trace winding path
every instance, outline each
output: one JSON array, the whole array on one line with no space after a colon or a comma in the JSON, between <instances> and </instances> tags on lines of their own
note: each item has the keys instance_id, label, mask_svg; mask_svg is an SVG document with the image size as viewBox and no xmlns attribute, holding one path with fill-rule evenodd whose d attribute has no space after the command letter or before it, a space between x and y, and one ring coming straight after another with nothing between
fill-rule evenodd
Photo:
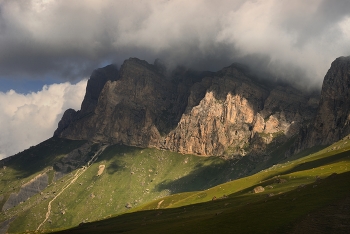
<instances>
[{"instance_id":1,"label":"winding path","mask_svg":"<svg viewBox=\"0 0 350 234\"><path fill-rule=\"evenodd\" d=\"M36 230L38 231L43 224L47 221L51 213L51 206L52 202L66 190L71 185L88 169L101 153L105 150L108 145L103 145L88 162L87 165L87 167L78 169L74 175L71 181L63 187L61 191L48 203L48 207L47 212L45 218L42 223L38 226Z\"/></svg>"}]
</instances>

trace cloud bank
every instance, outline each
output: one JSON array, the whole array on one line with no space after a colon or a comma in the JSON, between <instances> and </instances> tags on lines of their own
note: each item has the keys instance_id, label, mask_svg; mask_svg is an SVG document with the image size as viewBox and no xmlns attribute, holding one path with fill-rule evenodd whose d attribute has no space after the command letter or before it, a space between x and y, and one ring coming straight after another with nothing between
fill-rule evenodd
<instances>
[{"instance_id":1,"label":"cloud bank","mask_svg":"<svg viewBox=\"0 0 350 234\"><path fill-rule=\"evenodd\" d=\"M129 57L137 57L153 62L155 58L160 58L170 64L183 64L199 69L216 70L235 62L243 62L265 75L277 79L288 79L304 85L314 85L319 86L331 62L337 57L350 54L350 1L346 0L331 1L327 0L294 1L286 0L222 0L214 1L156 0L148 1L126 0L78 0L72 1L56 0L0 0L0 76L17 77L39 77L47 75L56 76L66 80L71 80L87 76L96 68L102 64L114 62L121 64L123 60Z\"/></svg>"},{"instance_id":2,"label":"cloud bank","mask_svg":"<svg viewBox=\"0 0 350 234\"><path fill-rule=\"evenodd\" d=\"M0 159L17 153L33 145L35 145L51 137L54 131L57 127L58 122L66 109L71 108L79 109L83 98L85 94L86 80L83 80L78 83L73 85L68 82L59 84L53 84L49 86L44 86L41 91L27 94L19 94L12 90L5 93L0 92L0 117L1 121L0 126Z\"/></svg>"},{"instance_id":3,"label":"cloud bank","mask_svg":"<svg viewBox=\"0 0 350 234\"><path fill-rule=\"evenodd\" d=\"M0 84L7 81L40 80L56 80L76 82L83 77L88 77L94 69L110 63L120 64L129 57L137 57L152 63L158 57L170 66L183 65L197 69L215 71L234 62L240 62L248 65L258 75L274 79L286 80L303 87L320 87L324 76L332 61L337 57L350 55L350 0L308 0L219 0L215 1L185 0L102 0L0 0ZM11 91L0 93L0 157L8 156L46 139L51 136L64 110L68 108L78 109L83 98L86 80L74 85L67 83L50 85L35 93L21 94Z\"/></svg>"}]
</instances>

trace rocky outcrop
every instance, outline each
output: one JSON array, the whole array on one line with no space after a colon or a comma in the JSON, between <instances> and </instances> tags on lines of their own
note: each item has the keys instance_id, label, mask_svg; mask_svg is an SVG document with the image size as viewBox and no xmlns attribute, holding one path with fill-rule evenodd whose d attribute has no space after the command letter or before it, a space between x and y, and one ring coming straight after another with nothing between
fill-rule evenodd
<instances>
[{"instance_id":1,"label":"rocky outcrop","mask_svg":"<svg viewBox=\"0 0 350 234\"><path fill-rule=\"evenodd\" d=\"M22 202L24 202L29 198L38 193L44 189L48 186L48 177L47 173L44 173L37 176L27 183L21 186L20 191L17 193L12 193L8 199L5 203L2 208L2 212L15 206L16 206Z\"/></svg>"},{"instance_id":2,"label":"rocky outcrop","mask_svg":"<svg viewBox=\"0 0 350 234\"><path fill-rule=\"evenodd\" d=\"M90 113L94 111L97 105L100 94L103 88L107 81L114 81L119 79L119 73L118 69L116 65L111 64L103 68L98 69L94 71L93 72L88 82L86 89L86 93L83 101L81 107L81 115L85 115Z\"/></svg>"},{"instance_id":3,"label":"rocky outcrop","mask_svg":"<svg viewBox=\"0 0 350 234\"><path fill-rule=\"evenodd\" d=\"M252 134L251 130L255 122L255 117L257 112L263 109L263 104L268 95L268 90L255 86L236 66L232 66L225 69L216 76L206 78L201 82L192 87L189 100L195 100L202 89L203 96L198 104L191 105L192 101L189 101L189 105L179 122L176 128L165 137L163 147L178 152L202 155L220 155L231 145L241 148L248 142Z\"/></svg>"},{"instance_id":4,"label":"rocky outcrop","mask_svg":"<svg viewBox=\"0 0 350 234\"><path fill-rule=\"evenodd\" d=\"M58 125L58 127L54 133L54 136L59 136L71 123L83 118L88 115L93 113L97 105L100 94L107 81L114 81L119 78L118 73L118 69L115 65L111 64L103 68L96 69L92 74L89 79L87 84L85 96L82 103L81 110L76 112L75 110L71 109L66 110L63 116Z\"/></svg>"},{"instance_id":5,"label":"rocky outcrop","mask_svg":"<svg viewBox=\"0 0 350 234\"><path fill-rule=\"evenodd\" d=\"M260 186L258 186L253 189L253 193L260 193L265 191L264 187Z\"/></svg>"},{"instance_id":6,"label":"rocky outcrop","mask_svg":"<svg viewBox=\"0 0 350 234\"><path fill-rule=\"evenodd\" d=\"M59 135L62 131L66 129L75 119L77 116L77 112L73 109L67 109L64 113L61 120L60 120L58 124L58 128L55 130L54 135L55 136Z\"/></svg>"},{"instance_id":7,"label":"rocky outcrop","mask_svg":"<svg viewBox=\"0 0 350 234\"><path fill-rule=\"evenodd\" d=\"M294 88L278 86L270 88L248 78L242 71L235 66L224 69L221 73L221 76L204 79L201 83L210 83L206 90L206 94L197 106L192 107L190 111L184 113L176 129L171 132L165 139L164 147L174 151L202 155L221 155L230 147L231 153L243 155L247 153L248 148L252 148L254 138L264 139L256 144L269 144L279 134L288 138L296 134L304 120L312 118L315 106L308 105L308 98ZM191 89L195 92L196 86Z\"/></svg>"},{"instance_id":8,"label":"rocky outcrop","mask_svg":"<svg viewBox=\"0 0 350 234\"><path fill-rule=\"evenodd\" d=\"M299 142L299 150L317 145L327 145L335 142L350 134L350 57L339 57L332 64L326 75L322 86L320 103L314 120L308 128L303 129Z\"/></svg>"},{"instance_id":9,"label":"rocky outcrop","mask_svg":"<svg viewBox=\"0 0 350 234\"><path fill-rule=\"evenodd\" d=\"M138 145L145 146L155 141L159 138L160 134L158 130L155 126L156 118L161 115L161 112L169 109L169 96L166 94L171 87L167 81L159 74L155 68L143 62L131 59L122 65L120 72L120 79L114 82L108 81L105 85L99 96L99 103L92 115L83 117L77 121L61 134L62 137L77 139L91 139L94 141L107 141L116 143L118 142L130 145ZM86 112L83 108L81 112ZM87 87L90 88L90 83Z\"/></svg>"},{"instance_id":10,"label":"rocky outcrop","mask_svg":"<svg viewBox=\"0 0 350 234\"><path fill-rule=\"evenodd\" d=\"M53 180L55 181L59 179L65 175L71 172L80 167L88 166L86 164L90 161L97 151L101 146L101 145L96 144L94 145L90 142L84 144L78 148L73 150L63 157L58 161L54 163L53 168L55 172Z\"/></svg>"},{"instance_id":11,"label":"rocky outcrop","mask_svg":"<svg viewBox=\"0 0 350 234\"><path fill-rule=\"evenodd\" d=\"M194 78L185 79L192 72L181 69L176 70L172 75L172 79L169 79L163 75L163 70L159 71L158 66L151 65L144 61L132 58L124 62L120 69L118 81L107 81L104 87L100 94L98 104L92 115L88 115L76 120L64 131L59 134L62 137L73 139L89 139L95 141L105 141L115 143L121 143L129 145L146 146L156 146L161 136L167 134L171 129L175 127L186 107L189 90L193 82L201 78L201 74L194 74ZM82 108L81 112L86 112Z\"/></svg>"},{"instance_id":12,"label":"rocky outcrop","mask_svg":"<svg viewBox=\"0 0 350 234\"><path fill-rule=\"evenodd\" d=\"M311 98L299 91L286 85L274 85L250 78L247 68L238 64L233 64L216 73L206 72L196 72L180 67L171 72L167 71L157 60L154 66L136 58L132 58L125 61L118 72L118 79L107 81L100 92L96 106L92 108L83 101L82 109L73 120L57 133L60 137L72 139L86 139L98 142L118 143L146 147L156 147L184 153L203 155L221 155L228 151L232 154L244 155L254 149L257 153L265 147L253 146L259 143L265 145L271 143L276 137L283 136L284 141L294 135L299 131L302 122L312 118L316 107L310 103ZM93 83L89 82L86 90L93 90Z\"/></svg>"}]
</instances>

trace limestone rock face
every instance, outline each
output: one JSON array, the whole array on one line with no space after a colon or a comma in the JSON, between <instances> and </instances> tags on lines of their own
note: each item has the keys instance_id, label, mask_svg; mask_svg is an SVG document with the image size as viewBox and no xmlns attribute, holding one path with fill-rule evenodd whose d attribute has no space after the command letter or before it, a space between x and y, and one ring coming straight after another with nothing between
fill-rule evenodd
<instances>
[{"instance_id":1,"label":"limestone rock face","mask_svg":"<svg viewBox=\"0 0 350 234\"><path fill-rule=\"evenodd\" d=\"M260 144L266 145L271 143L277 136L285 141L299 131L302 122L313 118L315 106L310 104L310 98L299 91L287 86L266 84L262 81L250 79L247 68L237 64L233 64L215 73L209 72L196 72L180 67L171 72L166 72L165 68L157 60L154 66L136 58L132 58L125 61L118 73L116 78L108 78L100 92L93 93L94 82L89 82L87 89L91 93L84 98L82 108L71 121L65 121L57 132L58 136L71 139L85 139L98 142L118 143L146 147L154 147L166 149L178 152L202 155L221 155L225 153L243 155L251 151L260 152L265 147ZM99 88L104 81L98 84ZM98 93L98 102L95 101Z\"/></svg>"},{"instance_id":2,"label":"limestone rock face","mask_svg":"<svg viewBox=\"0 0 350 234\"><path fill-rule=\"evenodd\" d=\"M298 133L300 127L302 122L313 117L313 113L310 109L316 110L308 104L308 98L293 88L280 86L272 87L265 86L248 78L242 70L233 65L220 71L216 76L203 79L201 83L193 85L189 99L190 101L193 95L199 87L206 87L206 92L203 98L198 105L187 109L180 120L176 128L167 135L164 141L164 148L179 152L202 155L221 155L228 150L234 154L245 155L247 148L255 148L257 152L262 150L261 144L265 145L270 143L274 140L276 136L284 136L284 140ZM261 141L256 141L257 137Z\"/></svg>"},{"instance_id":3,"label":"limestone rock face","mask_svg":"<svg viewBox=\"0 0 350 234\"><path fill-rule=\"evenodd\" d=\"M99 97L102 90L104 86L107 81L113 81L118 79L119 78L118 73L119 72L117 67L116 66L112 64L107 66L103 68L98 69L94 71L93 72L88 82L86 90L86 93L82 103L81 110L81 115L87 114L94 111L95 108L98 102Z\"/></svg>"},{"instance_id":4,"label":"limestone rock face","mask_svg":"<svg viewBox=\"0 0 350 234\"><path fill-rule=\"evenodd\" d=\"M92 117L89 125L93 125L93 139L99 141L107 140L113 142L119 142L124 144L142 146L154 145L160 137L160 132L164 124L160 118L163 112L170 109L170 97L166 94L172 92L170 83L166 80L150 65L138 60L129 60L121 67L121 79L114 82L107 82L101 93L98 106L95 111L95 115Z\"/></svg>"},{"instance_id":5,"label":"limestone rock face","mask_svg":"<svg viewBox=\"0 0 350 234\"><path fill-rule=\"evenodd\" d=\"M205 78L200 84L193 86L189 100L195 99L191 95L196 95L198 87L206 87L205 95L197 106L190 107L183 115L177 126L165 139L165 148L178 152L205 155L219 155L223 153L227 147L233 144L241 148L248 142L252 134L252 127L256 121L256 113L262 109L264 101L268 95L268 90L259 87L255 85L241 72L233 66L225 69L219 76Z\"/></svg>"},{"instance_id":6,"label":"limestone rock face","mask_svg":"<svg viewBox=\"0 0 350 234\"><path fill-rule=\"evenodd\" d=\"M55 136L59 135L62 131L68 127L75 119L77 115L77 112L73 109L67 109L64 113L61 120L60 120L58 124L58 128L55 130L54 135Z\"/></svg>"},{"instance_id":7,"label":"limestone rock face","mask_svg":"<svg viewBox=\"0 0 350 234\"><path fill-rule=\"evenodd\" d=\"M118 79L113 81L111 80L107 81L100 93L97 106L91 114L83 116L75 121L64 131L60 133L60 136L72 139L87 139L95 141L102 141L147 147L150 146L157 147L161 136L167 134L171 129L175 127L179 119L186 108L189 89L196 78L185 79L187 75L181 69L176 71L172 80L166 78L163 74L163 68L160 66L151 65L144 61L134 58L125 61L120 69ZM87 112L82 104L82 113ZM180 78L184 78L183 82Z\"/></svg>"},{"instance_id":8,"label":"limestone rock face","mask_svg":"<svg viewBox=\"0 0 350 234\"><path fill-rule=\"evenodd\" d=\"M325 145L333 143L350 134L350 61L350 57L340 57L333 62L324 79L321 92L321 97L320 102L315 120L305 134L305 143L302 148L309 147L316 145Z\"/></svg>"},{"instance_id":9,"label":"limestone rock face","mask_svg":"<svg viewBox=\"0 0 350 234\"><path fill-rule=\"evenodd\" d=\"M85 116L93 113L97 105L100 94L103 88L107 81L113 80L117 80L119 78L118 73L118 68L113 64L107 66L103 68L100 68L94 71L90 77L87 84L85 96L81 106L81 110L76 112L75 110L71 109L66 110L60 122L59 121L58 127L54 133L54 136L60 136L63 131L73 122L75 122L79 119L81 119Z\"/></svg>"}]
</instances>

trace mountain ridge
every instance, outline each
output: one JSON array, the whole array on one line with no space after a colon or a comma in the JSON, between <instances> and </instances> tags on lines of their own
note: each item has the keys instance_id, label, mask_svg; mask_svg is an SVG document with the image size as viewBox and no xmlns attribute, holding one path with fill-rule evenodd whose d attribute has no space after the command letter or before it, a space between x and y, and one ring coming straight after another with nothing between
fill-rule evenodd
<instances>
[{"instance_id":1,"label":"mountain ridge","mask_svg":"<svg viewBox=\"0 0 350 234\"><path fill-rule=\"evenodd\" d=\"M119 68L114 65L99 69L91 75L81 111L67 110L52 138L23 152L0 161L0 204L2 208L0 215L0 232L49 231L81 225L76 229L94 232L99 223L83 224L128 212L146 209L152 210L119 217L113 225L119 226L114 231L141 230L146 222L157 220L152 227L146 226L144 230L168 230L167 221L171 217L173 231L180 230L182 217L186 217L189 224L203 218L198 224L204 226L193 225L199 230L215 230L217 224L222 225L224 233L232 230L232 218L244 213L242 222L250 223L250 214L265 214L256 220L261 230L276 230L275 223L263 218L278 212L285 215L277 215L282 232L287 232L290 222L326 205L328 201L347 201L344 196L348 196L350 136L339 138L347 133L350 58L340 58L335 60L325 78L319 105L317 96L305 95L301 91L287 85L268 83L249 76L249 71L244 66L233 64L217 72L196 72L181 66L170 72L158 61L153 65L132 57ZM248 231L244 225L237 224L237 230ZM338 142L326 148L323 144L329 145L333 140ZM260 188L261 193L254 194L256 186ZM312 217L322 220L317 214L312 213ZM302 225L308 227L309 218ZM286 208L294 211L285 214ZM173 207L179 207L174 209L158 210ZM300 200L304 205L296 206Z\"/></svg>"},{"instance_id":2,"label":"mountain ridge","mask_svg":"<svg viewBox=\"0 0 350 234\"><path fill-rule=\"evenodd\" d=\"M332 143L344 137L350 133L350 110L349 106L350 100L350 56L346 57L341 57L336 59L332 64L324 79L324 83L322 87L320 104L313 129L314 129L311 135L311 139L307 146L311 146L319 144L325 145Z\"/></svg>"},{"instance_id":3,"label":"mountain ridge","mask_svg":"<svg viewBox=\"0 0 350 234\"><path fill-rule=\"evenodd\" d=\"M303 121L312 119L315 105L310 101L318 97L307 96L293 87L277 85L273 86L250 78L248 68L239 64L233 64L217 72L197 72L197 78L187 79L192 71L186 70L166 77L160 65L152 65L136 58L132 58L125 61L118 72L118 78L107 79L97 101L95 110L87 110L83 104L81 112L85 113L87 117L81 117L71 118L70 111L62 118L60 124L65 126L56 130L55 135L70 139L80 139L113 143L118 143L143 147L152 147L170 150L176 152L194 154L206 156L213 155L220 156L228 150L232 152L231 156L241 156L251 152L254 154L255 141L270 143L276 139L274 135L279 134L284 142L299 131ZM88 83L87 90L91 89L92 85ZM88 103L86 96L83 103Z\"/></svg>"},{"instance_id":4,"label":"mountain ridge","mask_svg":"<svg viewBox=\"0 0 350 234\"><path fill-rule=\"evenodd\" d=\"M296 153L306 148L310 148L316 145L329 145L341 139L350 133L350 110L349 106L350 100L350 56L345 57L340 57L333 61L330 68L325 76L321 91L321 96L318 108L314 119L308 126L301 129L296 145Z\"/></svg>"}]
</instances>

